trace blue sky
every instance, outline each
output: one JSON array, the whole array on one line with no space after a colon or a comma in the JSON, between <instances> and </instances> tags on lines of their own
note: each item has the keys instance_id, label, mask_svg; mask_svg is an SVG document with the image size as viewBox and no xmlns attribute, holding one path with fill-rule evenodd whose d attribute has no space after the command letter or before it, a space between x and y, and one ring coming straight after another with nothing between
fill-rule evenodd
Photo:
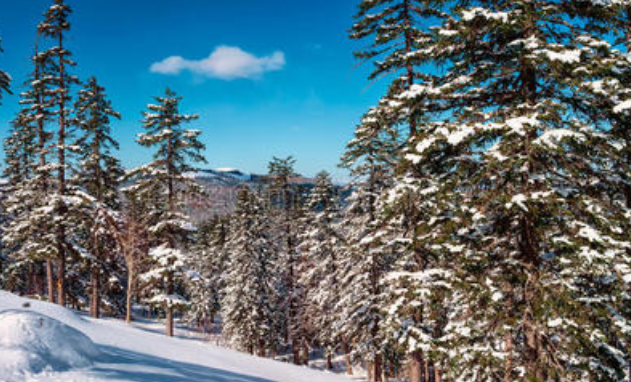
<instances>
[{"instance_id":1,"label":"blue sky","mask_svg":"<svg viewBox=\"0 0 631 382\"><path fill-rule=\"evenodd\" d=\"M310 176L322 169L332 172L338 181L346 178L345 172L337 168L340 156L361 114L376 101L383 90L383 84L370 85L366 78L369 66L358 66L351 52L361 44L348 40L346 32L352 24L357 0L211 0L68 0L74 12L71 18L72 28L66 43L78 64L75 73L83 79L94 74L105 87L114 105L122 114L122 121L113 123L115 134L121 145L120 156L126 166L131 167L149 161L151 153L134 142L135 135L142 130L140 122L143 107L168 86L183 96L182 111L201 115L191 126L202 130L209 167L234 167L251 172L264 173L271 156L296 156L298 172ZM13 91L17 92L31 68L29 57L32 52L36 25L52 0L0 0L0 34L5 52L0 57L0 66L14 77ZM3 136L18 107L16 96L4 98L0 107L0 124Z\"/></svg>"}]
</instances>

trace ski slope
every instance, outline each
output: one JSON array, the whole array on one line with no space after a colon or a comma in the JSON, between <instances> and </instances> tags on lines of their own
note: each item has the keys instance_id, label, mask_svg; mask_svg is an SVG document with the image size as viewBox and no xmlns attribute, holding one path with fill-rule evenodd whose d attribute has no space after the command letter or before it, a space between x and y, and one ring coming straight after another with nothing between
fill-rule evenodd
<instances>
[{"instance_id":1,"label":"ski slope","mask_svg":"<svg viewBox=\"0 0 631 382\"><path fill-rule=\"evenodd\" d=\"M132 381L137 382L350 382L349 378L307 368L257 357L218 347L196 339L169 338L159 333L128 325L118 320L96 320L82 317L57 305L21 298L5 291L0 291L0 381L5 382L41 381L60 382Z\"/></svg>"}]
</instances>

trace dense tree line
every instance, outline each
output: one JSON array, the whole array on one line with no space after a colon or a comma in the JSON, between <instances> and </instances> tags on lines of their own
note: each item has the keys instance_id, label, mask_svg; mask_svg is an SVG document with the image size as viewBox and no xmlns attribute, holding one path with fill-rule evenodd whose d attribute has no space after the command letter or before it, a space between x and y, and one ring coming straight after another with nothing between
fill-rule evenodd
<instances>
[{"instance_id":1,"label":"dense tree line","mask_svg":"<svg viewBox=\"0 0 631 382\"><path fill-rule=\"evenodd\" d=\"M293 157L272 159L262 185L240 188L234 213L193 226L185 211L186 198L203 192L190 176L194 164L203 161L199 130L184 128L198 117L181 113L181 98L169 89L147 106L137 143L154 151L152 163L124 172L114 152L119 147L111 134L110 121L120 117L95 77L82 84L69 71L75 65L64 43L71 9L61 0L56 0L39 25L31 72L5 144L2 231L2 287L80 308L88 307L96 318L102 309L131 321L135 305L165 317L167 335L173 335L175 317L206 331L220 328L232 347L262 356L285 357L296 364L308 364L315 351L325 357L328 369L341 356L350 375L354 365L363 364L371 381L406 378L410 381L622 381L631 379L631 241L630 81L631 3L621 0L515 0L511 1L361 0L349 37L365 45L355 53L360 61L373 64L368 80L386 82L385 95L362 116L340 162L354 177L344 194L325 171L318 174L312 188L299 184ZM8 90L10 77L0 70L0 93Z\"/></svg>"}]
</instances>

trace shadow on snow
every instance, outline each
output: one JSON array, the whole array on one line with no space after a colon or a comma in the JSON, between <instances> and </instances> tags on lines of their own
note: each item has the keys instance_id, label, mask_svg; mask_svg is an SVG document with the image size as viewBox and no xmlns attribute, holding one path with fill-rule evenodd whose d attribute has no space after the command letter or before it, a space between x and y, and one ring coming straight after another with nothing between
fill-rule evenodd
<instances>
[{"instance_id":1,"label":"shadow on snow","mask_svg":"<svg viewBox=\"0 0 631 382\"><path fill-rule=\"evenodd\" d=\"M246 375L210 367L176 361L141 353L126 350L114 347L99 345L102 354L97 363L91 370L103 378L125 380L136 382L275 382L271 380L259 377Z\"/></svg>"}]
</instances>

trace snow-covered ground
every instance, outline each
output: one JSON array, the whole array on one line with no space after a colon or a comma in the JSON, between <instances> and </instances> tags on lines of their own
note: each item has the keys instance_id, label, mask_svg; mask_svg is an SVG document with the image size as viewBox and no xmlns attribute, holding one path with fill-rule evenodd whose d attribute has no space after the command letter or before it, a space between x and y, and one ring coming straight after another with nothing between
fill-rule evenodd
<instances>
[{"instance_id":1,"label":"snow-covered ground","mask_svg":"<svg viewBox=\"0 0 631 382\"><path fill-rule=\"evenodd\" d=\"M216 346L196 338L169 338L158 332L154 325L145 323L129 326L119 320L95 320L80 316L59 306L39 301L25 299L0 290L0 382L40 381L61 382L125 381L144 382L350 382L346 377L280 362L252 356Z\"/></svg>"}]
</instances>

